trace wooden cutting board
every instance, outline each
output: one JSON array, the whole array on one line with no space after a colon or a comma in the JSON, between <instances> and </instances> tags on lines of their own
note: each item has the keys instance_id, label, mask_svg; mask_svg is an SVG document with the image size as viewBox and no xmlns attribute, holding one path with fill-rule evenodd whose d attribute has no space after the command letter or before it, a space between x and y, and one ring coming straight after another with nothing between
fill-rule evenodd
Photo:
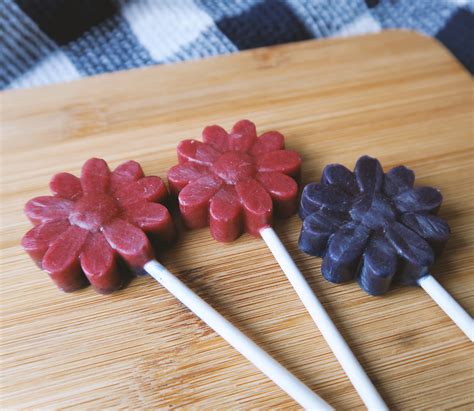
<instances>
[{"instance_id":1,"label":"wooden cutting board","mask_svg":"<svg viewBox=\"0 0 474 411\"><path fill-rule=\"evenodd\" d=\"M93 156L105 158L112 167L130 158L141 162L146 173L163 176L176 161L175 145L183 138L198 138L204 125L218 123L228 128L241 117L255 121L260 132L276 129L287 135L287 146L302 153L305 183L319 179L324 164L339 161L351 168L362 153L378 157L386 168L403 163L416 170L418 184L437 186L446 197L440 214L451 224L452 236L443 258L432 268L444 286L470 313L474 315L474 261L472 79L460 65L437 41L413 33L392 31L364 37L306 42L244 52L236 55L106 75L51 87L5 92L2 96L2 250L1 299L2 408L107 408L295 409L299 406L150 278L135 279L128 288L110 296L99 296L91 289L64 295L34 265L19 247L20 238L30 225L22 213L23 204L31 197L46 194L50 175L63 170L78 174L83 161ZM319 259L306 256L296 248L301 223L297 216L277 223L275 228L353 350L392 409L473 409L473 346L420 288L397 288L379 299L365 295L355 283L335 286L322 280ZM161 257L164 264L337 409L364 409L359 398L262 240L245 235L232 244L222 245L212 240L207 229L183 233L174 248Z\"/></svg>"}]
</instances>

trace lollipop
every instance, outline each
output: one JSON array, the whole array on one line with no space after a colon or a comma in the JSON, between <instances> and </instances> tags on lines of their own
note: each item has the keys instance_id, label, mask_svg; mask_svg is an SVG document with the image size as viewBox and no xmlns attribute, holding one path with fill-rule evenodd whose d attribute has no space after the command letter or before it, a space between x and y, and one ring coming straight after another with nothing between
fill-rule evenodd
<instances>
[{"instance_id":1,"label":"lollipop","mask_svg":"<svg viewBox=\"0 0 474 411\"><path fill-rule=\"evenodd\" d=\"M167 208L161 204L169 195L163 182L159 177L151 176L145 177L139 163L132 161L123 163L111 173L105 160L92 158L83 165L81 179L69 173L61 173L54 175L49 185L54 196L41 196L28 201L25 207L25 214L35 226L22 238L22 245L39 267L46 271L59 288L67 292L72 292L90 284L100 293L109 293L119 289L127 282L129 275L125 265L136 274L144 274L143 265L153 258L152 242L155 246L172 241L174 236L174 226Z\"/></svg>"},{"instance_id":2,"label":"lollipop","mask_svg":"<svg viewBox=\"0 0 474 411\"><path fill-rule=\"evenodd\" d=\"M178 195L179 207L185 225L190 229L209 227L213 238L221 242L232 242L244 231L254 236L262 237L284 272L365 403L370 408L387 409L385 404L330 318L286 250L271 226L273 214L279 217L288 217L296 212L298 187L295 179L299 179L301 160L297 152L284 149L284 136L273 130L257 137L255 124L247 120L241 120L235 124L230 133L218 126L209 126L202 131L203 141L185 140L178 145L177 150L179 164L168 170L168 180L171 191Z\"/></svg>"},{"instance_id":3,"label":"lollipop","mask_svg":"<svg viewBox=\"0 0 474 411\"><path fill-rule=\"evenodd\" d=\"M151 176L145 177L139 164L133 161L123 163L112 172L104 160L92 158L84 164L80 179L66 172L54 175L49 186L54 195L34 198L26 204L25 213L35 226L22 238L22 245L39 267L46 271L59 288L67 292L74 291L90 284L100 293L110 293L126 285L129 271L139 274L149 274L220 335L231 345L306 409L333 409L299 380L240 331L154 259L154 249L172 241L175 233L173 221L166 207L158 202L166 200L168 193L163 181L159 177Z\"/></svg>"},{"instance_id":4,"label":"lollipop","mask_svg":"<svg viewBox=\"0 0 474 411\"><path fill-rule=\"evenodd\" d=\"M474 331L473 320L427 271L441 253L450 235L449 225L436 214L442 202L442 193L431 187L414 187L415 175L413 171L403 166L393 168L385 174L378 160L363 155L357 162L353 173L340 164L331 164L325 167L320 183L310 183L304 189L300 206L300 216L304 220L298 246L308 254L324 258L321 269L324 278L333 283L342 283L357 278L360 287L370 295L380 295L385 293L393 282L409 285L420 285L472 340Z\"/></svg>"}]
</instances>

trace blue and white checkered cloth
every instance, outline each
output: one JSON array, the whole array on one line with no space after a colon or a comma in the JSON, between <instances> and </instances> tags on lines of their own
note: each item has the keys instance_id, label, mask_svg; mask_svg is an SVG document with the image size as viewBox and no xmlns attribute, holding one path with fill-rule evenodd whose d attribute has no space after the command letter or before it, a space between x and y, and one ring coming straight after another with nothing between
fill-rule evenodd
<instances>
[{"instance_id":1,"label":"blue and white checkered cloth","mask_svg":"<svg viewBox=\"0 0 474 411\"><path fill-rule=\"evenodd\" d=\"M470 72L474 73L474 0L221 0L0 0L0 26L1 30L0 51L1 60L0 89L30 87L72 80L91 75L151 65L201 58L253 48L316 38L354 35L379 31L389 28L402 28L416 31L435 37L445 45Z\"/></svg>"}]
</instances>

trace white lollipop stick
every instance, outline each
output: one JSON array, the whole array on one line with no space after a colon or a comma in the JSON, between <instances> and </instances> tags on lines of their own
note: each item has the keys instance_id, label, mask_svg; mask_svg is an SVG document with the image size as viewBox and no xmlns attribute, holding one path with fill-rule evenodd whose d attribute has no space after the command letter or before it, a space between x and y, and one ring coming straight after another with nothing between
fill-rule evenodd
<instances>
[{"instance_id":1,"label":"white lollipop stick","mask_svg":"<svg viewBox=\"0 0 474 411\"><path fill-rule=\"evenodd\" d=\"M302 274L271 227L261 229L260 233L265 242L277 261L317 326L364 403L369 410L388 410L388 408L358 361L343 338Z\"/></svg>"},{"instance_id":2,"label":"white lollipop stick","mask_svg":"<svg viewBox=\"0 0 474 411\"><path fill-rule=\"evenodd\" d=\"M237 350L305 409L318 410L333 410L333 408L311 390L286 369L239 330L171 273L162 265L153 259L144 265L144 269L164 287Z\"/></svg>"},{"instance_id":3,"label":"white lollipop stick","mask_svg":"<svg viewBox=\"0 0 474 411\"><path fill-rule=\"evenodd\" d=\"M432 275L428 274L418 280L418 283L439 306L455 323L465 334L473 343L474 339L474 320L461 306L442 286Z\"/></svg>"}]
</instances>

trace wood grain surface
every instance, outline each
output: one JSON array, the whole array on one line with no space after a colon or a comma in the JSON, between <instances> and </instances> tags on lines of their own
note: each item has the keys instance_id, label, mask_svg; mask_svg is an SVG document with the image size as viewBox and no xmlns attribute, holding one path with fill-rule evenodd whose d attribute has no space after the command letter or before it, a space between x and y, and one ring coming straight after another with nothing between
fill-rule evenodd
<instances>
[{"instance_id":1,"label":"wood grain surface","mask_svg":"<svg viewBox=\"0 0 474 411\"><path fill-rule=\"evenodd\" d=\"M440 213L451 224L452 236L445 253L432 271L470 314L474 314L474 260L472 79L437 41L408 32L388 32L359 38L307 42L261 49L195 62L142 69L91 78L72 83L29 90L11 91L2 94L2 142L1 397L1 408L96 408L298 409L298 405L150 278L135 279L127 289L109 296L99 296L90 288L70 295L59 292L45 274L38 270L19 246L20 238L30 226L21 209L29 198L47 193L50 175L63 170L78 174L83 161L94 155L106 159L112 167L130 158L140 161L146 173L163 176L176 161L175 145L184 138L199 138L203 126L218 123L228 128L241 117L254 120L260 133L276 128L287 137L287 147L302 153L304 182L318 180L325 163L339 162L351 167L362 153L378 157L386 168L403 163L417 171L417 184L437 186L446 197ZM301 221L297 217L277 222L275 228L392 410L473 408L473 346L420 288L396 288L382 298L366 296L355 283L334 286L321 279L320 259L306 256L296 248ZM160 258L167 267L337 409L364 409L361 401L263 242L247 235L226 246L213 241L207 229L182 233L175 247Z\"/></svg>"}]
</instances>

